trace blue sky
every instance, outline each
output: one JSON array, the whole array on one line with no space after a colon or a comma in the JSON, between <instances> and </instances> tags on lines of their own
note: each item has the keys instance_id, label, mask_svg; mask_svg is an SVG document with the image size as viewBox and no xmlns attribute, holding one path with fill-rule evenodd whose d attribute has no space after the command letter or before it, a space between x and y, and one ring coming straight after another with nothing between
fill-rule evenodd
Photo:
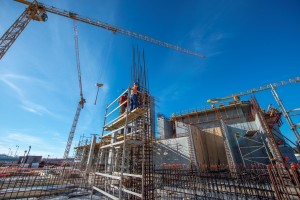
<instances>
[{"instance_id":1,"label":"blue sky","mask_svg":"<svg viewBox=\"0 0 300 200\"><path fill-rule=\"evenodd\" d=\"M132 61L131 49L133 44L145 49L146 62L149 72L150 90L157 100L155 110L169 116L175 112L208 105L206 99L226 96L275 82L300 76L300 2L296 0L280 1L267 0L263 1L254 0L230 1L215 0L207 1L132 1L109 0L99 1L70 0L58 1L42 0L43 3L67 10L165 41L205 55L209 58L203 59L125 36L112 33L105 30L78 22L80 56L82 76L83 94L87 101L86 106L82 111L77 127L73 144L77 144L80 135L101 134L105 106L119 95L122 89L130 84L130 68ZM15 153L16 145L20 146L18 153L21 156L30 144L32 147L31 154L55 157L62 157L79 99L79 89L78 85L72 20L48 13L48 21L44 23L31 21L24 31L0 61L0 86L2 95L0 99L1 110L0 115L0 153L7 153L10 147ZM0 35L2 36L25 9L24 5L11 1L0 1ZM300 92L300 83L279 87L277 91L287 109L299 108ZM270 103L276 105L270 91L255 94L264 109ZM100 89L96 107L94 103L97 89L95 85L98 81L106 85ZM285 124L282 131L294 140L293 135ZM295 122L300 122L298 117Z\"/></svg>"}]
</instances>

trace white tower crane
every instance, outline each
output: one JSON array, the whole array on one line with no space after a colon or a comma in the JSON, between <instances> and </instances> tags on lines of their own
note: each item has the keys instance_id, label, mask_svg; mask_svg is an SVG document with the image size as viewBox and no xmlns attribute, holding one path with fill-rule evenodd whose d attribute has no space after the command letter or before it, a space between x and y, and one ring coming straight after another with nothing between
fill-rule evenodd
<instances>
[{"instance_id":1,"label":"white tower crane","mask_svg":"<svg viewBox=\"0 0 300 200\"><path fill-rule=\"evenodd\" d=\"M76 20L73 20L74 30L75 52L76 50L76 61L77 65L78 77L80 93L80 100L78 104L76 112L72 125L69 135L66 147L63 158L66 159L68 158L69 152L71 147L75 132L78 120L80 115L81 109L83 109L86 102L84 98L83 99L82 86L81 76L80 61L79 57L78 38L78 30Z\"/></svg>"}]
</instances>

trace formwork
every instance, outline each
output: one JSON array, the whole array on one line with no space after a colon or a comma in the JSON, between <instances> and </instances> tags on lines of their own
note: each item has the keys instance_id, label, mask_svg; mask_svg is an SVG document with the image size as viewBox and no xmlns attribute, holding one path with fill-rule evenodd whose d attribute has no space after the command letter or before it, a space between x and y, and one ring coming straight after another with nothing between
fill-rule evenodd
<instances>
[{"instance_id":1,"label":"formwork","mask_svg":"<svg viewBox=\"0 0 300 200\"><path fill-rule=\"evenodd\" d=\"M170 138L169 140L174 141L180 138L186 138L191 145L187 145L190 149L189 156L185 156L194 164L187 167L182 161L182 159L173 159L176 163L170 164L162 168L156 168L155 177L155 184L159 185L156 189L156 198L165 199L279 199L299 199L299 174L298 165L290 162L286 161L277 143L278 139L283 140L283 136L274 134L274 127L279 128L281 122L280 115L277 111L267 112L263 111L254 97L250 101L238 102L232 102L228 105L222 105L201 110L195 109L186 113L174 114L171 119L175 133L178 138ZM161 160L166 160L163 154ZM177 151L174 147L172 151Z\"/></svg>"},{"instance_id":2,"label":"formwork","mask_svg":"<svg viewBox=\"0 0 300 200\"><path fill-rule=\"evenodd\" d=\"M286 143L279 129L281 122L281 113L274 109L268 112L262 111L254 96L251 101L233 102L227 105L200 110L196 109L187 113L174 114L171 119L177 137L183 136L182 131L179 127L184 123L186 133L192 137L193 148L197 152L195 156L200 164L206 164L210 165L221 164L228 164L231 166L238 164L251 164L255 163L267 165L271 163L274 159L278 162L283 163L282 157L290 156L290 162L296 162L295 156L293 156L291 148L282 145ZM278 140L281 143L281 147L278 147ZM282 153L281 149L287 151Z\"/></svg>"}]
</instances>

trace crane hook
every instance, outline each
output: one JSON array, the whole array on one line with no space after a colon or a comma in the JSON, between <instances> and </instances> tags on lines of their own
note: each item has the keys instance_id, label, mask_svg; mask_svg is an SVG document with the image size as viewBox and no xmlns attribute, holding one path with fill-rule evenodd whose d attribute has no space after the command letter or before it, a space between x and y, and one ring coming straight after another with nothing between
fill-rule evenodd
<instances>
[{"instance_id":1,"label":"crane hook","mask_svg":"<svg viewBox=\"0 0 300 200\"><path fill-rule=\"evenodd\" d=\"M95 100L94 105L96 105L98 95L99 89L99 88L103 86L103 84L101 83L97 83L95 86L99 87L97 89L97 91Z\"/></svg>"}]
</instances>

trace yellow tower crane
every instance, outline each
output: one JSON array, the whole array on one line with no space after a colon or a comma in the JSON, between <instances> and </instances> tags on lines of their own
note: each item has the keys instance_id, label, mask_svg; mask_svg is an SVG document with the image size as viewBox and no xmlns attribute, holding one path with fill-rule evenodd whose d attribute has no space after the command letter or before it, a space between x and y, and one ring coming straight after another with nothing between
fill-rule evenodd
<instances>
[{"instance_id":1,"label":"yellow tower crane","mask_svg":"<svg viewBox=\"0 0 300 200\"><path fill-rule=\"evenodd\" d=\"M64 154L63 158L66 159L68 158L69 152L71 147L75 132L77 124L81 110L84 108L84 103L85 105L86 101L83 97L82 86L81 76L80 61L79 56L78 37L78 30L76 21L75 20L73 21L74 31L75 50L76 55L76 59L78 76L79 86L80 96L80 100L78 104L76 112L72 125L69 135L66 148Z\"/></svg>"},{"instance_id":2,"label":"yellow tower crane","mask_svg":"<svg viewBox=\"0 0 300 200\"><path fill-rule=\"evenodd\" d=\"M194 52L166 42L164 42L148 36L134 32L97 20L82 16L72 12L64 10L51 6L46 5L35 0L31 2L24 0L14 0L17 2L22 3L29 6L25 10L20 16L4 34L0 39L0 61L10 47L26 27L31 20L35 20L40 22L44 22L48 20L47 12L73 19L74 21L78 21L108 30L114 33L118 33L142 40L175 50L202 58L206 57L205 55ZM67 144L64 155L65 160L68 156L69 152L71 146L80 112L84 106L85 100L82 94L81 77L78 46L76 36L77 38L77 27L75 30L75 36L76 54L78 71L78 75L80 91L80 100L77 109L69 136ZM97 84L98 89L104 84Z\"/></svg>"},{"instance_id":3,"label":"yellow tower crane","mask_svg":"<svg viewBox=\"0 0 300 200\"><path fill-rule=\"evenodd\" d=\"M81 22L112 31L114 33L118 33L142 40L152 43L178 51L200 57L205 58L206 56L202 54L197 53L163 41L158 40L154 38L138 33L127 30L101 21L82 16L72 12L63 10L55 7L46 5L35 0L31 2L24 0L16 0L15 1L28 5L28 6L18 19L15 22L5 33L0 40L0 59L2 58L13 43L31 20L37 20L35 21L45 22L48 18L46 12L52 13L58 15L76 20Z\"/></svg>"},{"instance_id":4,"label":"yellow tower crane","mask_svg":"<svg viewBox=\"0 0 300 200\"><path fill-rule=\"evenodd\" d=\"M292 110L288 111L283 104L276 91L275 88L289 84L295 83L299 83L300 81L300 77L295 77L297 78L286 80L288 81L283 81L276 83L268 84L268 85L257 88L252 89L245 92L242 92L238 94L234 94L226 97L220 98L218 98L208 99L207 102L212 104L217 103L224 100L230 99L232 98L235 102L239 101L241 96L243 96L266 90L271 90L272 94L280 108L280 109L288 123L295 136L297 139L298 144L300 144L300 135L298 129L300 128L300 124L294 124L291 118L290 112L291 113L299 110L299 108L297 109Z\"/></svg>"},{"instance_id":5,"label":"yellow tower crane","mask_svg":"<svg viewBox=\"0 0 300 200\"><path fill-rule=\"evenodd\" d=\"M300 82L300 77L295 77L297 78L286 80L288 81L283 81L276 83L269 84L265 86L262 86L258 88L254 88L245 92L241 92L237 94L232 94L232 95L220 98L216 98L208 99L207 102L210 103L217 103L221 101L227 100L228 99L232 99L235 101L239 101L241 96L243 96L266 90L272 89L272 87L276 88L280 86L283 86L288 84Z\"/></svg>"}]
</instances>

